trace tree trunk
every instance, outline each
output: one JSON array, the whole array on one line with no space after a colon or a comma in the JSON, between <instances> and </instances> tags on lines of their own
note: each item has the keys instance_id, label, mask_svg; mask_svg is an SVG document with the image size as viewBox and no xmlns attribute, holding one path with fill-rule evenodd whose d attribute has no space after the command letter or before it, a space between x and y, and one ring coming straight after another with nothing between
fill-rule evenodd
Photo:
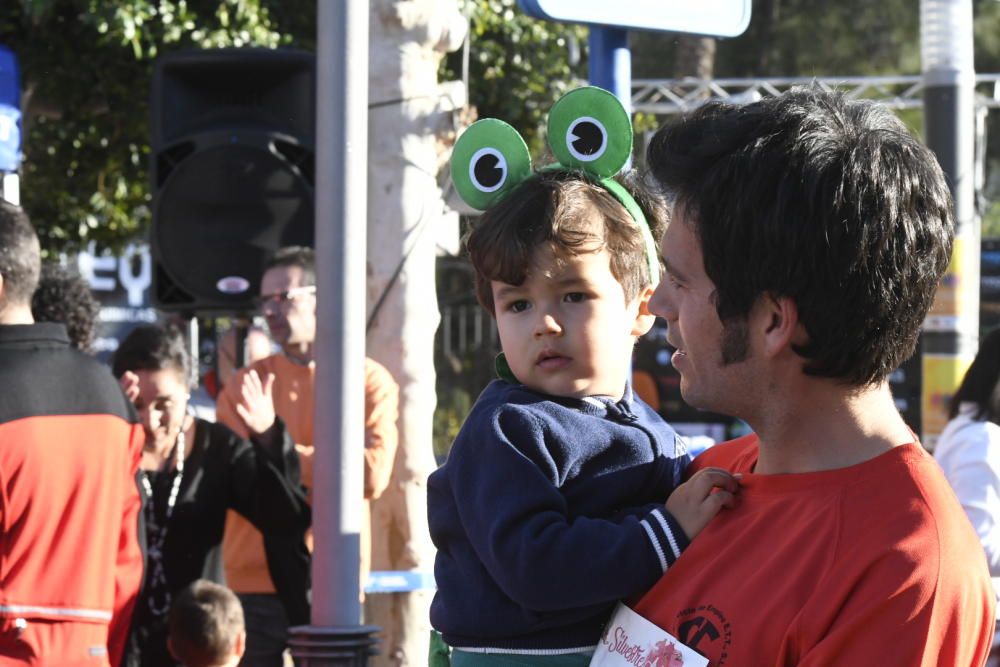
<instances>
[{"instance_id":1,"label":"tree trunk","mask_svg":"<svg viewBox=\"0 0 1000 667\"><path fill-rule=\"evenodd\" d=\"M759 16L759 54L756 72L758 76L770 76L775 75L771 72L772 56L774 45L775 35L780 17L781 5L781 0L761 0Z\"/></svg>"},{"instance_id":2,"label":"tree trunk","mask_svg":"<svg viewBox=\"0 0 1000 667\"><path fill-rule=\"evenodd\" d=\"M678 36L675 57L675 78L691 77L704 80L714 78L714 70L716 47L716 39L711 37L689 36Z\"/></svg>"},{"instance_id":3,"label":"tree trunk","mask_svg":"<svg viewBox=\"0 0 1000 667\"><path fill-rule=\"evenodd\" d=\"M409 570L431 573L435 551L429 537L426 519L426 477L436 467L432 447L432 418L435 407L434 337L439 321L435 289L435 235L445 209L438 183L438 134L449 119L436 75L443 54L459 47L467 29L456 0L372 0L370 38L368 210L368 313L382 300L367 338L367 353L387 367L400 385L399 447L389 488L372 506L372 570ZM408 593L370 594L366 603L366 622L383 627L380 653L373 665L427 665L429 630L428 610L433 591L423 590Z\"/></svg>"}]
</instances>

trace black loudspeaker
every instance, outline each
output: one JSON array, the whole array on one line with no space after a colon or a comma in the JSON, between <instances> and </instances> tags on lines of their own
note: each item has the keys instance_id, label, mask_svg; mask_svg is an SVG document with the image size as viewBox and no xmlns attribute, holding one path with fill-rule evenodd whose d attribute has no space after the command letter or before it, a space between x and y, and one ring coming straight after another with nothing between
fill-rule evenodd
<instances>
[{"instance_id":1,"label":"black loudspeaker","mask_svg":"<svg viewBox=\"0 0 1000 667\"><path fill-rule=\"evenodd\" d=\"M221 49L177 53L162 57L155 63L152 90L152 168L153 213L150 243L153 261L153 302L161 310L197 314L234 314L253 310L265 262L276 249L289 245L314 246L315 59L312 54L291 50Z\"/></svg>"}]
</instances>

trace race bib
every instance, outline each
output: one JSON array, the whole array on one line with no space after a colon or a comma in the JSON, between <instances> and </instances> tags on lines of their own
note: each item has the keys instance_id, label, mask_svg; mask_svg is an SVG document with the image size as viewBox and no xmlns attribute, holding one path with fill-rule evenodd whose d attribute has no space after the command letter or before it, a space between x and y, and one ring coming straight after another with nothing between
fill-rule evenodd
<instances>
[{"instance_id":1,"label":"race bib","mask_svg":"<svg viewBox=\"0 0 1000 667\"><path fill-rule=\"evenodd\" d=\"M629 665L636 667L707 667L709 660L682 644L679 640L633 611L626 605L619 603L613 616L609 623L590 663L591 667L618 667Z\"/></svg>"}]
</instances>

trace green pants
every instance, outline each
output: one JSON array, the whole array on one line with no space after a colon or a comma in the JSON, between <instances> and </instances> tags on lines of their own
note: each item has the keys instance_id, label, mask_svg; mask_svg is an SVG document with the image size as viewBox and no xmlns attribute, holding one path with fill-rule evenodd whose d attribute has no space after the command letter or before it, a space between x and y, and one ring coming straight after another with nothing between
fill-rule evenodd
<instances>
[{"instance_id":1,"label":"green pants","mask_svg":"<svg viewBox=\"0 0 1000 667\"><path fill-rule=\"evenodd\" d=\"M543 656L508 654L482 654L453 649L446 645L438 632L432 631L430 644L429 667L518 667L544 666L549 667L587 667L591 662L592 652L558 655L547 655Z\"/></svg>"},{"instance_id":2,"label":"green pants","mask_svg":"<svg viewBox=\"0 0 1000 667\"><path fill-rule=\"evenodd\" d=\"M590 663L592 657L591 653L582 653L555 655L486 654L474 653L453 649L451 659L451 667L530 667L535 666L558 667L587 667Z\"/></svg>"}]
</instances>

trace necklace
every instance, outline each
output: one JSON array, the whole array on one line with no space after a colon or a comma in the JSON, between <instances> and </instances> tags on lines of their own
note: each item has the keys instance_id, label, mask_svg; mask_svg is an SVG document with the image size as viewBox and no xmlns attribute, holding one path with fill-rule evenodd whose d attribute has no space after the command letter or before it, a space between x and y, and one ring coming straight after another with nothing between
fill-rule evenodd
<instances>
[{"instance_id":1,"label":"necklace","mask_svg":"<svg viewBox=\"0 0 1000 667\"><path fill-rule=\"evenodd\" d=\"M168 525L175 506L183 475L186 444L183 426L178 434L175 446L176 464L173 480L162 525L158 524L153 500L154 496L149 471L144 471L141 477L146 499L147 537L147 554L150 564L150 578L147 601L150 612L155 617L163 617L169 609L171 600L163 563L163 548L168 529Z\"/></svg>"}]
</instances>

